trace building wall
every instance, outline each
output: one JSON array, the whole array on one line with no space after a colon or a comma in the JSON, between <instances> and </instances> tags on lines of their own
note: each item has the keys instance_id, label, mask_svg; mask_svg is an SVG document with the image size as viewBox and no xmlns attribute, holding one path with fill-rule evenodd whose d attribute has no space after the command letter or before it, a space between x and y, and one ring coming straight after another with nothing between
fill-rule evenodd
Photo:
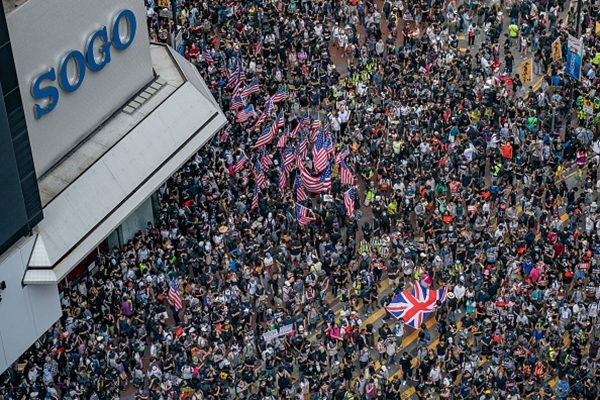
<instances>
[{"instance_id":1,"label":"building wall","mask_svg":"<svg viewBox=\"0 0 600 400\"><path fill-rule=\"evenodd\" d=\"M57 284L21 286L22 281L35 238L35 236L29 236L22 239L0 257L0 282L5 281L6 289L0 293L2 300L0 304L0 373L10 366L24 352L45 332L60 318L61 310Z\"/></svg>"}]
</instances>

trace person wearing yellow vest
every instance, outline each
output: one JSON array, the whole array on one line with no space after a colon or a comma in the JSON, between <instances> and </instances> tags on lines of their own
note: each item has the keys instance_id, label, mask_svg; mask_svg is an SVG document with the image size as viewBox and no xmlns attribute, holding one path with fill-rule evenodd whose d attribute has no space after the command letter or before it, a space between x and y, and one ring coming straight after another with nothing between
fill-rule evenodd
<instances>
[{"instance_id":1,"label":"person wearing yellow vest","mask_svg":"<svg viewBox=\"0 0 600 400\"><path fill-rule=\"evenodd\" d=\"M372 203L375 198L375 189L371 187L369 187L366 192L365 200L364 205L368 207Z\"/></svg>"},{"instance_id":2,"label":"person wearing yellow vest","mask_svg":"<svg viewBox=\"0 0 600 400\"><path fill-rule=\"evenodd\" d=\"M518 38L519 34L519 28L517 24L513 23L511 23L508 27L508 39L511 47L513 43L513 40L515 40Z\"/></svg>"},{"instance_id":3,"label":"person wearing yellow vest","mask_svg":"<svg viewBox=\"0 0 600 400\"><path fill-rule=\"evenodd\" d=\"M358 249L358 254L363 254L370 255L371 249L369 242L364 239L362 239L359 244Z\"/></svg>"}]
</instances>

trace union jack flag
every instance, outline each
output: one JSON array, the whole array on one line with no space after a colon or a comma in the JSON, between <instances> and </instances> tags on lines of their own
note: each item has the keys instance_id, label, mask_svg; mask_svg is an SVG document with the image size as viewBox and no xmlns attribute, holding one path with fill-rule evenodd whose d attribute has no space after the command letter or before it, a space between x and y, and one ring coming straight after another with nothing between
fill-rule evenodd
<instances>
[{"instance_id":1,"label":"union jack flag","mask_svg":"<svg viewBox=\"0 0 600 400\"><path fill-rule=\"evenodd\" d=\"M295 209L296 216L299 224L301 225L299 226L304 226L308 224L316 219L315 217L309 216L309 209L305 207L300 204L296 204ZM312 210L311 213L312 215Z\"/></svg>"},{"instance_id":2,"label":"union jack flag","mask_svg":"<svg viewBox=\"0 0 600 400\"><path fill-rule=\"evenodd\" d=\"M270 99L272 100L274 104L277 104L287 99L287 86L285 86L285 85L280 88L272 95Z\"/></svg>"},{"instance_id":3,"label":"union jack flag","mask_svg":"<svg viewBox=\"0 0 600 400\"><path fill-rule=\"evenodd\" d=\"M415 281L411 292L407 289L396 295L391 302L386 308L388 312L398 319L402 319L405 324L410 326L415 329L419 329L424 321L434 312L437 306L437 300L442 303L446 300L447 292L447 287L435 290L427 288Z\"/></svg>"},{"instance_id":4,"label":"union jack flag","mask_svg":"<svg viewBox=\"0 0 600 400\"><path fill-rule=\"evenodd\" d=\"M256 113L253 105L250 105L246 107L239 111L236 118L237 118L238 123L244 123L250 119L252 117L256 116Z\"/></svg>"},{"instance_id":5,"label":"union jack flag","mask_svg":"<svg viewBox=\"0 0 600 400\"><path fill-rule=\"evenodd\" d=\"M355 200L357 196L357 188L353 187L349 189L344 193L344 205L346 209L346 213L349 218L353 218L354 216Z\"/></svg>"},{"instance_id":6,"label":"union jack flag","mask_svg":"<svg viewBox=\"0 0 600 400\"><path fill-rule=\"evenodd\" d=\"M345 162L346 161L341 161L340 166L340 174L341 182L342 184L353 185L354 183L354 178L349 168Z\"/></svg>"},{"instance_id":7,"label":"union jack flag","mask_svg":"<svg viewBox=\"0 0 600 400\"><path fill-rule=\"evenodd\" d=\"M299 201L304 201L308 199L308 196L301 182L300 175L298 174L297 173L294 182L294 188L296 195L296 200Z\"/></svg>"}]
</instances>

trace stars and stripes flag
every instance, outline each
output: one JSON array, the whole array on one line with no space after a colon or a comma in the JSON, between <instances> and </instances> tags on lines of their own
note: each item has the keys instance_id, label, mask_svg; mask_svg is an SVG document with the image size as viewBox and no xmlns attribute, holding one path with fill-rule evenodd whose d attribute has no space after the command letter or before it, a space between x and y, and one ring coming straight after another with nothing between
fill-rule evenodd
<instances>
[{"instance_id":1,"label":"stars and stripes flag","mask_svg":"<svg viewBox=\"0 0 600 400\"><path fill-rule=\"evenodd\" d=\"M288 92L286 84L280 88L270 97L274 104L277 104L287 99Z\"/></svg>"},{"instance_id":2,"label":"stars and stripes flag","mask_svg":"<svg viewBox=\"0 0 600 400\"><path fill-rule=\"evenodd\" d=\"M174 277L171 281L169 287L168 297L172 301L175 312L177 312L183 308L183 306L181 298L179 292L179 285L178 281L176 277Z\"/></svg>"},{"instance_id":3,"label":"stars and stripes flag","mask_svg":"<svg viewBox=\"0 0 600 400\"><path fill-rule=\"evenodd\" d=\"M230 75L229 73L228 81L225 87L227 89L234 87L244 82L246 78L242 63L239 59L237 63L236 69Z\"/></svg>"},{"instance_id":4,"label":"stars and stripes flag","mask_svg":"<svg viewBox=\"0 0 600 400\"><path fill-rule=\"evenodd\" d=\"M296 196L296 200L299 201L304 201L308 199L308 196L301 182L300 176L301 175L297 173L294 182L294 189Z\"/></svg>"},{"instance_id":5,"label":"stars and stripes flag","mask_svg":"<svg viewBox=\"0 0 600 400\"><path fill-rule=\"evenodd\" d=\"M259 128L262 124L264 122L268 119L272 110L274 106L273 102L269 99L265 103L263 107L263 111L262 112L255 122L252 127L252 129Z\"/></svg>"},{"instance_id":6,"label":"stars and stripes flag","mask_svg":"<svg viewBox=\"0 0 600 400\"><path fill-rule=\"evenodd\" d=\"M286 129L282 135L279 138L276 145L277 148L282 148L286 147L289 136L289 129Z\"/></svg>"},{"instance_id":7,"label":"stars and stripes flag","mask_svg":"<svg viewBox=\"0 0 600 400\"><path fill-rule=\"evenodd\" d=\"M341 184L352 185L354 184L354 178L351 171L350 170L346 163L342 160L340 164L340 174Z\"/></svg>"},{"instance_id":8,"label":"stars and stripes flag","mask_svg":"<svg viewBox=\"0 0 600 400\"><path fill-rule=\"evenodd\" d=\"M285 120L283 111L284 110L280 111L275 122L276 129L280 129L284 127L285 125Z\"/></svg>"},{"instance_id":9,"label":"stars and stripes flag","mask_svg":"<svg viewBox=\"0 0 600 400\"><path fill-rule=\"evenodd\" d=\"M244 123L248 121L251 118L256 116L256 113L253 105L249 105L238 112L236 117L239 124Z\"/></svg>"},{"instance_id":10,"label":"stars and stripes flag","mask_svg":"<svg viewBox=\"0 0 600 400\"><path fill-rule=\"evenodd\" d=\"M255 47L255 53L256 55L260 55L262 54L262 50L263 46L262 39L259 39L256 44Z\"/></svg>"},{"instance_id":11,"label":"stars and stripes flag","mask_svg":"<svg viewBox=\"0 0 600 400\"><path fill-rule=\"evenodd\" d=\"M263 148L263 150L261 156L260 163L264 171L265 170L266 170L273 165L273 160L271 155L267 152L266 148Z\"/></svg>"},{"instance_id":12,"label":"stars and stripes flag","mask_svg":"<svg viewBox=\"0 0 600 400\"><path fill-rule=\"evenodd\" d=\"M319 176L313 176L301 162L298 167L300 171L301 182L305 189L309 192L318 194L331 191L331 161L328 166L323 173Z\"/></svg>"},{"instance_id":13,"label":"stars and stripes flag","mask_svg":"<svg viewBox=\"0 0 600 400\"><path fill-rule=\"evenodd\" d=\"M295 152L296 162L297 165L302 164L306 157L307 151L307 138L305 137L300 140L300 141L296 146Z\"/></svg>"},{"instance_id":14,"label":"stars and stripes flag","mask_svg":"<svg viewBox=\"0 0 600 400\"><path fill-rule=\"evenodd\" d=\"M257 93L260 91L260 86L257 80L258 79L253 79L249 84L245 86L241 93L242 98L247 98L252 95L252 94Z\"/></svg>"},{"instance_id":15,"label":"stars and stripes flag","mask_svg":"<svg viewBox=\"0 0 600 400\"><path fill-rule=\"evenodd\" d=\"M229 78L229 75L230 73L226 65L225 61L221 58L220 61L220 72L222 77Z\"/></svg>"},{"instance_id":16,"label":"stars and stripes flag","mask_svg":"<svg viewBox=\"0 0 600 400\"><path fill-rule=\"evenodd\" d=\"M279 188L283 193L287 184L287 174L288 174L283 163L283 161L279 167L279 172L280 172L279 176L279 180L278 184Z\"/></svg>"},{"instance_id":17,"label":"stars and stripes flag","mask_svg":"<svg viewBox=\"0 0 600 400\"><path fill-rule=\"evenodd\" d=\"M266 187L267 183L267 181L260 163L257 159L255 163L254 162L254 167L253 172L256 183L261 190L262 188Z\"/></svg>"},{"instance_id":18,"label":"stars and stripes flag","mask_svg":"<svg viewBox=\"0 0 600 400\"><path fill-rule=\"evenodd\" d=\"M229 124L222 132L220 136L220 140L221 142L225 142L231 133L231 128Z\"/></svg>"},{"instance_id":19,"label":"stars and stripes flag","mask_svg":"<svg viewBox=\"0 0 600 400\"><path fill-rule=\"evenodd\" d=\"M345 160L345 158L349 155L350 151L348 145L345 145L342 149L335 157L335 162L338 164Z\"/></svg>"},{"instance_id":20,"label":"stars and stripes flag","mask_svg":"<svg viewBox=\"0 0 600 400\"><path fill-rule=\"evenodd\" d=\"M232 97L231 102L231 106L229 107L233 110L236 110L242 108L246 106L244 98L243 99L240 95Z\"/></svg>"},{"instance_id":21,"label":"stars and stripes flag","mask_svg":"<svg viewBox=\"0 0 600 400\"><path fill-rule=\"evenodd\" d=\"M304 226L315 220L314 213L307 208L300 204L296 204L295 209L296 218L297 218L299 225L303 227ZM314 216L309 216L309 212L313 215Z\"/></svg>"},{"instance_id":22,"label":"stars and stripes flag","mask_svg":"<svg viewBox=\"0 0 600 400\"><path fill-rule=\"evenodd\" d=\"M271 124L270 126L266 126L254 145L253 144L253 149L255 149L266 145L271 142L273 138L274 138L277 131L275 124Z\"/></svg>"},{"instance_id":23,"label":"stars and stripes flag","mask_svg":"<svg viewBox=\"0 0 600 400\"><path fill-rule=\"evenodd\" d=\"M258 208L259 202L259 191L257 185L254 190L253 199L252 197L251 206L251 210Z\"/></svg>"},{"instance_id":24,"label":"stars and stripes flag","mask_svg":"<svg viewBox=\"0 0 600 400\"><path fill-rule=\"evenodd\" d=\"M233 164L232 169L233 174L235 174L243 169L248 160L246 153L242 150L240 154L239 154L235 163Z\"/></svg>"},{"instance_id":25,"label":"stars and stripes flag","mask_svg":"<svg viewBox=\"0 0 600 400\"><path fill-rule=\"evenodd\" d=\"M318 134L312 151L313 160L313 169L318 173L322 172L327 166L328 162L328 142L325 138L324 133L321 129Z\"/></svg>"},{"instance_id":26,"label":"stars and stripes flag","mask_svg":"<svg viewBox=\"0 0 600 400\"><path fill-rule=\"evenodd\" d=\"M208 50L204 49L201 54L201 55L202 60L211 65L215 63L214 59Z\"/></svg>"},{"instance_id":27,"label":"stars and stripes flag","mask_svg":"<svg viewBox=\"0 0 600 400\"><path fill-rule=\"evenodd\" d=\"M309 117L308 112L305 112L299 120L297 125L296 126L292 131L290 135L292 138L296 138L298 134L298 132L302 129L307 125L309 121Z\"/></svg>"},{"instance_id":28,"label":"stars and stripes flag","mask_svg":"<svg viewBox=\"0 0 600 400\"><path fill-rule=\"evenodd\" d=\"M331 190L332 165L332 162L330 161L327 167L323 173L322 173L320 178L321 186L321 192L330 192Z\"/></svg>"},{"instance_id":29,"label":"stars and stripes flag","mask_svg":"<svg viewBox=\"0 0 600 400\"><path fill-rule=\"evenodd\" d=\"M427 288L415 280L412 290L404 290L395 296L390 304L386 308L388 312L398 319L402 319L405 324L410 326L415 329L419 329L424 321L434 312L437 306L436 301L445 302L447 294L447 287L435 290Z\"/></svg>"},{"instance_id":30,"label":"stars and stripes flag","mask_svg":"<svg viewBox=\"0 0 600 400\"><path fill-rule=\"evenodd\" d=\"M289 173L292 171L295 159L295 156L293 151L292 150L290 145L289 145L282 149L281 153L284 167L287 173Z\"/></svg>"},{"instance_id":31,"label":"stars and stripes flag","mask_svg":"<svg viewBox=\"0 0 600 400\"><path fill-rule=\"evenodd\" d=\"M310 126L309 131L311 140L314 141L316 137L318 132L321 125L321 123L319 119L315 119L317 120L313 120Z\"/></svg>"},{"instance_id":32,"label":"stars and stripes flag","mask_svg":"<svg viewBox=\"0 0 600 400\"><path fill-rule=\"evenodd\" d=\"M357 196L357 189L354 187L350 187L344 194L344 205L346 209L346 215L350 218L354 218L355 200Z\"/></svg>"}]
</instances>

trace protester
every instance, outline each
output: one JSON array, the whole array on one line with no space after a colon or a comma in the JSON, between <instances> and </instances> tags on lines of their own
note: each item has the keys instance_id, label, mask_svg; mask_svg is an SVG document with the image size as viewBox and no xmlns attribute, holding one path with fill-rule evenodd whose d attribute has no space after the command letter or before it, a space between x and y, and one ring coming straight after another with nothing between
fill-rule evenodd
<instances>
[{"instance_id":1,"label":"protester","mask_svg":"<svg viewBox=\"0 0 600 400\"><path fill-rule=\"evenodd\" d=\"M97 273L62 289L63 316L1 379L0 399L397 399L411 387L419 399L496 399L599 398L600 213L596 194L600 148L595 121L579 111L589 88L596 88L600 41L593 31L599 9L586 7L581 27L586 51L581 83L565 75L563 58L553 61L551 44L560 37L563 55L576 17L565 1L449 2L356 1L178 1L179 51L197 66L231 123L159 189L160 216L122 248L101 255ZM412 329L399 322L368 319L415 281L428 288L447 288L447 297L411 340ZM151 0L147 2L149 36L166 43L173 28ZM544 74L540 89L523 82L519 67L523 57L532 57L536 73Z\"/></svg>"}]
</instances>

